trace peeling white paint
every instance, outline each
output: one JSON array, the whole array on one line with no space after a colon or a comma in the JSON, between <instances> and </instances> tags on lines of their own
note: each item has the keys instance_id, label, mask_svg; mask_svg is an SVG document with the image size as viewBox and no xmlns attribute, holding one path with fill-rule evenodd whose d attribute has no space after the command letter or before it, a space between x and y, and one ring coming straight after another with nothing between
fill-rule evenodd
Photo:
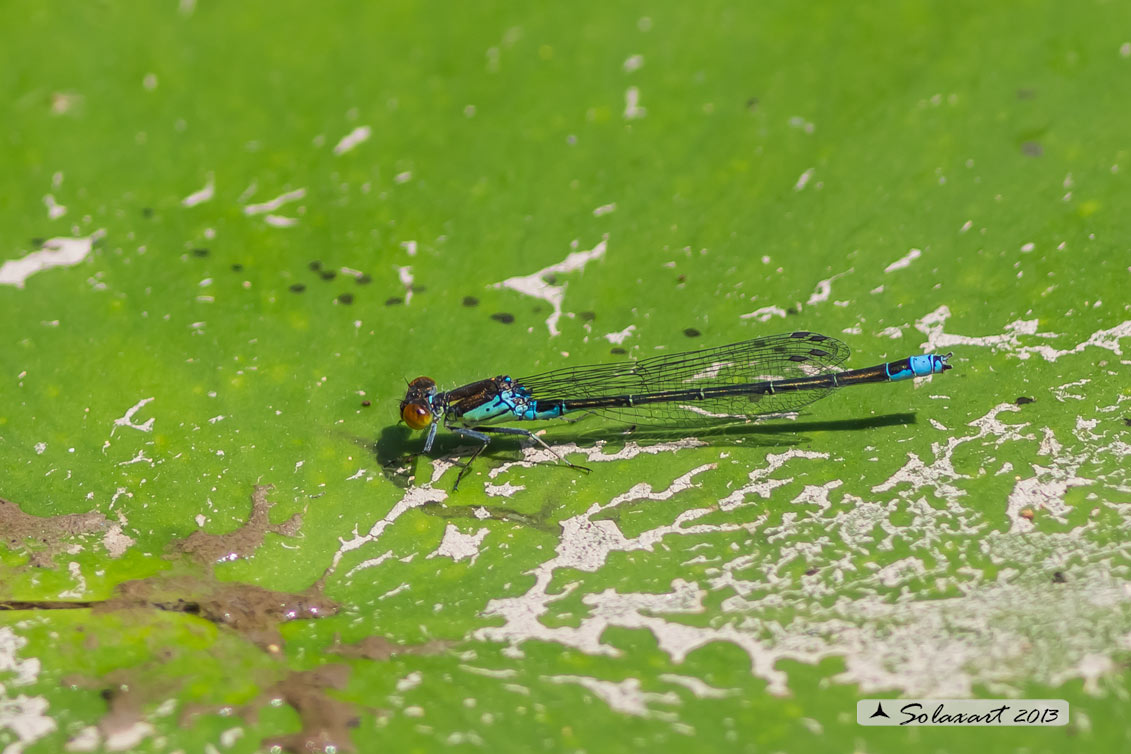
<instances>
[{"instance_id":1,"label":"peeling white paint","mask_svg":"<svg viewBox=\"0 0 1131 754\"><path fill-rule=\"evenodd\" d=\"M411 510L431 502L441 502L448 497L448 492L427 486L412 486L405 490L401 500L383 517L374 523L366 534L362 535L354 527L353 536L349 539L339 539L340 545L334 555L330 566L326 571L327 576L335 571L344 556L348 553L361 548L378 540L386 529L402 515ZM364 567L371 567L377 565L393 553L388 552L375 562L367 562L355 567L348 573L347 577Z\"/></svg>"},{"instance_id":2,"label":"peeling white paint","mask_svg":"<svg viewBox=\"0 0 1131 754\"><path fill-rule=\"evenodd\" d=\"M954 346L964 345L990 347L995 351L1003 350L1024 360L1033 355L1038 355L1051 363L1064 356L1081 353L1089 347L1096 347L1112 351L1115 356L1123 356L1120 339L1131 338L1131 320L1125 321L1110 328L1095 331L1085 340L1068 349L1058 349L1044 345L1022 345L1024 337L1051 339L1064 337L1058 334L1038 332L1038 319L1018 320L1005 325L1003 334L978 337L955 335L945 333L945 324L952 314L947 306L941 306L916 322L916 328L928 337L925 349L944 352Z\"/></svg>"},{"instance_id":3,"label":"peeling white paint","mask_svg":"<svg viewBox=\"0 0 1131 754\"><path fill-rule=\"evenodd\" d=\"M340 140L333 149L334 155L340 155L350 151L366 141L371 137L372 131L370 126L365 125L357 127L344 136Z\"/></svg>"},{"instance_id":4,"label":"peeling white paint","mask_svg":"<svg viewBox=\"0 0 1131 754\"><path fill-rule=\"evenodd\" d=\"M299 200L306 196L306 191L303 187L284 193L273 199L261 203L249 204L244 207L244 214L250 216L260 214L266 214L274 212L287 203Z\"/></svg>"},{"instance_id":5,"label":"peeling white paint","mask_svg":"<svg viewBox=\"0 0 1131 754\"><path fill-rule=\"evenodd\" d=\"M116 730L106 735L104 747L109 751L128 751L136 748L139 743L146 738L153 735L155 731L154 727L149 722L137 721L130 726L120 730Z\"/></svg>"},{"instance_id":6,"label":"peeling white paint","mask_svg":"<svg viewBox=\"0 0 1131 754\"><path fill-rule=\"evenodd\" d=\"M480 528L473 534L463 534L455 525L448 523L441 542L436 550L428 555L428 559L439 557L447 557L457 562L468 558L473 564L480 554L480 545L490 530L486 528Z\"/></svg>"},{"instance_id":7,"label":"peeling white paint","mask_svg":"<svg viewBox=\"0 0 1131 754\"><path fill-rule=\"evenodd\" d=\"M912 262L920 257L922 253L921 249L912 248L909 252L898 260L885 267L884 272L889 273L897 270L909 268Z\"/></svg>"},{"instance_id":8,"label":"peeling white paint","mask_svg":"<svg viewBox=\"0 0 1131 754\"><path fill-rule=\"evenodd\" d=\"M154 396L142 399L128 409L123 417L114 420L114 425L110 432L112 437L118 427L125 427L144 432L151 432L155 421L152 417L141 424L134 423L133 418L136 413L147 404L155 400Z\"/></svg>"},{"instance_id":9,"label":"peeling white paint","mask_svg":"<svg viewBox=\"0 0 1131 754\"><path fill-rule=\"evenodd\" d=\"M264 223L270 226L281 228L292 227L298 224L298 220L295 218L272 214L268 214L264 216Z\"/></svg>"},{"instance_id":10,"label":"peeling white paint","mask_svg":"<svg viewBox=\"0 0 1131 754\"><path fill-rule=\"evenodd\" d=\"M786 310L777 306L765 306L748 313L740 315L740 319L753 319L759 322L766 322L775 317L784 318L787 316Z\"/></svg>"},{"instance_id":11,"label":"peeling white paint","mask_svg":"<svg viewBox=\"0 0 1131 754\"><path fill-rule=\"evenodd\" d=\"M832 282L853 272L853 269L850 269L818 282L814 291L806 302L806 305L813 305L827 301L831 298Z\"/></svg>"},{"instance_id":12,"label":"peeling white paint","mask_svg":"<svg viewBox=\"0 0 1131 754\"><path fill-rule=\"evenodd\" d=\"M543 300L550 304L553 310L546 323L550 336L560 335L557 324L561 316L566 284L559 285L547 283L545 278L552 275L565 274L583 269L589 263L605 256L607 249L607 237L589 251L573 251L561 262L525 276L516 276L494 284L492 287L498 289L509 289L528 296Z\"/></svg>"},{"instance_id":13,"label":"peeling white paint","mask_svg":"<svg viewBox=\"0 0 1131 754\"><path fill-rule=\"evenodd\" d=\"M43 200L44 204L47 209L49 220L55 220L65 215L68 209L57 202L53 194L46 194Z\"/></svg>"},{"instance_id":14,"label":"peeling white paint","mask_svg":"<svg viewBox=\"0 0 1131 754\"><path fill-rule=\"evenodd\" d=\"M623 330L616 332L612 332L608 333L603 336L607 341L614 345L621 345L636 329L636 325L630 325Z\"/></svg>"},{"instance_id":15,"label":"peeling white paint","mask_svg":"<svg viewBox=\"0 0 1131 754\"><path fill-rule=\"evenodd\" d=\"M31 744L54 731L57 726L53 718L47 715L49 705L46 698L21 694L9 695L5 683L0 683L0 731L7 730L15 739L4 748L3 754L20 754ZM41 664L38 658L20 659L18 655L27 645L27 640L8 626L0 626L0 677L15 687L32 685L38 680Z\"/></svg>"},{"instance_id":16,"label":"peeling white paint","mask_svg":"<svg viewBox=\"0 0 1131 754\"><path fill-rule=\"evenodd\" d=\"M80 567L79 563L72 561L68 563L68 571L75 584L73 588L59 592L59 599L68 600L76 600L81 599L85 596L87 589L87 584Z\"/></svg>"},{"instance_id":17,"label":"peeling white paint","mask_svg":"<svg viewBox=\"0 0 1131 754\"><path fill-rule=\"evenodd\" d=\"M630 86L625 93L625 106L623 116L625 120L632 120L642 118L646 115L646 108L640 106L640 92L639 88L635 86Z\"/></svg>"},{"instance_id":18,"label":"peeling white paint","mask_svg":"<svg viewBox=\"0 0 1131 754\"><path fill-rule=\"evenodd\" d=\"M586 463L597 463L627 460L640 455L655 455L668 452L674 453L687 448L704 446L708 444L696 438L688 437L673 441L641 445L634 442L625 443L624 447L615 453L606 453L603 449L607 443L602 440L597 442L591 447L582 447L575 443L566 443L551 445L554 455L538 444L532 443L523 447L523 460L506 462L488 470L488 479L494 479L514 468L532 468L541 464L557 462L558 456L563 458L574 453L584 454ZM434 473L433 484L453 463L437 458L434 462L438 469L438 473ZM445 465L439 466L442 461Z\"/></svg>"},{"instance_id":19,"label":"peeling white paint","mask_svg":"<svg viewBox=\"0 0 1131 754\"><path fill-rule=\"evenodd\" d=\"M405 303L406 307L411 302L413 295L413 287L414 279L411 266L395 266L400 282L405 291Z\"/></svg>"},{"instance_id":20,"label":"peeling white paint","mask_svg":"<svg viewBox=\"0 0 1131 754\"><path fill-rule=\"evenodd\" d=\"M423 679L423 674L419 671L413 671L403 678L397 681L396 686L396 691L401 692L407 691L415 688L419 686Z\"/></svg>"},{"instance_id":21,"label":"peeling white paint","mask_svg":"<svg viewBox=\"0 0 1131 754\"><path fill-rule=\"evenodd\" d=\"M120 558L126 551L136 543L136 540L130 537L123 532L123 526L125 523L125 517L119 511L120 523L112 524L106 532L103 537L102 543L110 557L114 559Z\"/></svg>"},{"instance_id":22,"label":"peeling white paint","mask_svg":"<svg viewBox=\"0 0 1131 754\"><path fill-rule=\"evenodd\" d=\"M182 206L186 208L190 208L209 201L214 198L215 188L214 176L210 174L207 179L205 185L200 189L184 197L181 202Z\"/></svg>"},{"instance_id":23,"label":"peeling white paint","mask_svg":"<svg viewBox=\"0 0 1131 754\"><path fill-rule=\"evenodd\" d=\"M38 272L57 267L69 267L79 264L90 254L94 243L105 235L105 231L101 229L87 237L58 237L45 240L42 249L32 252L20 259L5 261L0 267L0 285L10 285L23 289L28 278Z\"/></svg>"},{"instance_id":24,"label":"peeling white paint","mask_svg":"<svg viewBox=\"0 0 1131 754\"><path fill-rule=\"evenodd\" d=\"M809 168L802 173L797 180L793 188L795 192L800 192L809 184L814 172L814 168Z\"/></svg>"},{"instance_id":25,"label":"peeling white paint","mask_svg":"<svg viewBox=\"0 0 1131 754\"><path fill-rule=\"evenodd\" d=\"M558 684L571 683L584 687L603 701L614 711L635 716L650 717L658 716L649 708L648 703L658 703L677 706L680 702L679 696L671 692L657 693L643 691L641 681L636 678L629 678L618 683L586 676L558 675L556 676L543 676L543 680Z\"/></svg>"},{"instance_id":26,"label":"peeling white paint","mask_svg":"<svg viewBox=\"0 0 1131 754\"><path fill-rule=\"evenodd\" d=\"M683 686L688 689L697 697L702 699L723 698L740 694L740 689L718 689L696 677L667 673L658 675L660 679L667 682Z\"/></svg>"}]
</instances>

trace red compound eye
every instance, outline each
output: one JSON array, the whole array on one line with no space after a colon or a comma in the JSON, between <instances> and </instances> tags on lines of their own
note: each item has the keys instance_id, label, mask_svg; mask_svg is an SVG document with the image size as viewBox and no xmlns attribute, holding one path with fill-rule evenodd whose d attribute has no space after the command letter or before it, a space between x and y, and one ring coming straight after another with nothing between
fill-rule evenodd
<instances>
[{"instance_id":1,"label":"red compound eye","mask_svg":"<svg viewBox=\"0 0 1131 754\"><path fill-rule=\"evenodd\" d=\"M427 427L432 421L432 414L428 407L422 404L416 403L409 403L402 406L401 416L404 422L413 430L421 430Z\"/></svg>"}]
</instances>

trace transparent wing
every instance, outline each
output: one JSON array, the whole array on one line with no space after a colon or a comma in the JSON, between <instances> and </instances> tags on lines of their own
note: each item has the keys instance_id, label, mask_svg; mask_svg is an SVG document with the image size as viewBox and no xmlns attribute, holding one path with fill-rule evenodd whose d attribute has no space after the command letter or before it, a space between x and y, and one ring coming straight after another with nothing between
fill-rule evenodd
<instances>
[{"instance_id":1,"label":"transparent wing","mask_svg":"<svg viewBox=\"0 0 1131 754\"><path fill-rule=\"evenodd\" d=\"M791 412L828 394L832 388L767 394L741 393L741 386L768 381L810 376L834 371L849 356L849 347L834 338L810 332L799 332L758 338L725 346L613 364L567 367L515 380L540 401L594 399L613 396L643 397L651 394L703 388L734 387L735 394L704 400L662 402L629 407L625 406L594 407L590 410L624 421L648 423L715 423L738 420L750 416Z\"/></svg>"}]
</instances>

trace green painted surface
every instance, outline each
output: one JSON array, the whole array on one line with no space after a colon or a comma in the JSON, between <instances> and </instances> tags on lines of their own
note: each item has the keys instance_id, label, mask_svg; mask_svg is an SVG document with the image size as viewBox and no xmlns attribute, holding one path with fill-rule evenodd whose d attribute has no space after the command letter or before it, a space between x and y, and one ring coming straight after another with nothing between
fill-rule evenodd
<instances>
[{"instance_id":1,"label":"green painted surface","mask_svg":"<svg viewBox=\"0 0 1131 754\"><path fill-rule=\"evenodd\" d=\"M1131 218L1128 211L1131 12L1122 3L882 4L563 4L323 3L7 4L0 6L0 265L0 496L36 517L100 513L93 530L0 545L0 601L109 600L116 585L180 568L174 546L195 531L230 532L247 522L254 485L273 484L271 522L303 515L295 537L269 532L253 556L214 567L219 580L299 593L323 576L337 615L285 624L278 653L195 615L165 609L0 611L0 743L8 753L56 751L70 739L148 751L249 750L299 729L301 715L289 705L239 710L290 672L344 662L349 681L325 696L352 705L357 750L736 751L1031 751L1126 751L1131 582L1125 536L1131 521ZM954 352L954 370L927 383L846 389L789 420L686 443L624 436L606 425L551 426L544 438L594 470L587 477L544 463L518 442L498 442L453 495L453 455L470 450L445 434L410 485L396 463L422 441L395 422L405 379L428 373L446 388L484 377L708 346L799 328L828 333L853 346L852 368L925 351ZM911 696L1068 698L1074 712L1068 728L873 730L854 724L856 698ZM328 650L373 636L433 649L383 660L345 658ZM107 689L127 683L143 698L121 727L107 721ZM501 283L542 273L542 299Z\"/></svg>"}]
</instances>

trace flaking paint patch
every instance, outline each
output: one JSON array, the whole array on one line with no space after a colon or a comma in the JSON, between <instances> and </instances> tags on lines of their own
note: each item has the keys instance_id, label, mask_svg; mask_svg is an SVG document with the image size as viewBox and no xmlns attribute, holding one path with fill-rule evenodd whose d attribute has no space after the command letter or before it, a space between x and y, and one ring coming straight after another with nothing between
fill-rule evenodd
<instances>
[{"instance_id":1,"label":"flaking paint patch","mask_svg":"<svg viewBox=\"0 0 1131 754\"><path fill-rule=\"evenodd\" d=\"M814 291L806 302L807 307L828 301L831 297L832 283L839 278L849 274L854 270L850 268L829 278L818 282Z\"/></svg>"},{"instance_id":2,"label":"flaking paint patch","mask_svg":"<svg viewBox=\"0 0 1131 754\"><path fill-rule=\"evenodd\" d=\"M1034 432L1029 423L1004 420L1022 409L1006 402L968 423L967 433L931 443L930 456L907 453L907 463L870 489L875 500L854 495L843 479L805 487L781 510L756 516L751 522L695 529L685 524L706 509L683 510L675 523L626 538L615 521L594 516L617 503L593 504L585 514L564 520L554 557L530 570L536 582L523 596L490 600L483 615L503 624L478 630L474 638L509 643L511 655L528 639L559 643L589 654L617 657L621 650L601 640L609 627L648 630L675 664L713 641L734 644L749 656L752 674L764 680L772 693L788 694L788 676L776 666L783 659L814 663L837 656L846 668L834 681L857 685L866 693L896 690L911 696L967 697L981 687L1012 696L1033 682L1055 685L1080 677L1092 692L1101 693L1118 665L1112 654L1131 645L1131 589L1126 586L1123 543L1106 541L1094 519L1070 529L1065 494L1075 486L1100 487L1101 481L1082 477L1079 470L1109 454L1122 459L1131 452L1107 424L1080 417L1068 444L1048 428ZM744 530L757 536L758 548L724 559L697 557L692 561L712 564L702 584L676 578L669 592L627 595L610 589L580 597L588 612L574 625L545 625L553 604L577 590L577 581L548 592L556 570L601 571L611 551L646 550L646 543L693 530L701 536ZM1009 517L1004 496L994 505L976 494L979 478L955 471L956 453L987 448L1013 452L1026 449L1046 460L1014 486L1009 507L1027 506L1039 511L1035 522ZM774 478L789 462L832 459L811 450L767 455L766 466L748 473L749 482L723 499L731 512L772 497L789 479ZM705 596L725 592L720 618L703 627L672 621L669 616L706 613ZM1102 503L1131 526L1131 504ZM623 501L651 492L643 485L613 499ZM784 605L797 615L786 625L778 621ZM977 544L974 553L950 547L957 541ZM1120 401L1097 411L1118 412ZM1029 564L1023 571L1008 566L1015 562ZM1006 524L1028 523L1023 532ZM1042 515L1057 523L1041 527ZM896 556L899 546L912 552Z\"/></svg>"},{"instance_id":3,"label":"flaking paint patch","mask_svg":"<svg viewBox=\"0 0 1131 754\"><path fill-rule=\"evenodd\" d=\"M635 537L625 537L615 521L606 519L592 520L596 515L625 503L641 500L666 500L695 487L694 477L716 468L716 464L705 464L679 477L665 490L655 491L645 483L636 485L606 505L595 503L583 514L561 521L562 535L554 558L538 566L531 572L535 577L535 583L526 594L517 597L491 600L484 611L484 617L503 618L504 625L480 629L475 636L483 640L508 642L513 645L532 638L561 642L595 654L617 655L617 650L599 641L605 626L599 622L579 629L571 626L547 627L537 619L547 612L549 605L571 593L577 584L570 584L560 593L553 594L548 591L555 569L566 568L592 572L601 569L612 551L652 550L666 536L676 534L704 534L745 529L743 524L693 524L695 520L716 511L716 506L683 510L671 524L646 531Z\"/></svg>"},{"instance_id":4,"label":"flaking paint patch","mask_svg":"<svg viewBox=\"0 0 1131 754\"><path fill-rule=\"evenodd\" d=\"M0 267L0 285L10 285L23 289L28 278L39 272L57 267L69 267L79 264L90 254L94 243L105 235L105 230L99 230L87 237L57 237L46 240L42 248L19 259L5 261Z\"/></svg>"},{"instance_id":5,"label":"flaking paint patch","mask_svg":"<svg viewBox=\"0 0 1131 754\"><path fill-rule=\"evenodd\" d=\"M405 489L402 497L385 516L374 523L366 534L361 535L355 525L352 536L348 539L339 538L340 544L326 572L324 579L335 571L346 554L379 540L384 531L406 512L433 502L443 502L448 496L448 492L427 486L415 486ZM358 568L356 567L349 572L354 573Z\"/></svg>"},{"instance_id":6,"label":"flaking paint patch","mask_svg":"<svg viewBox=\"0 0 1131 754\"><path fill-rule=\"evenodd\" d=\"M996 351L1004 351L1024 360L1035 354L1050 362L1054 362L1061 357L1081 353L1091 347L1109 350L1116 356L1123 356L1120 339L1131 338L1131 320L1120 323L1110 328L1095 331L1086 339L1067 349L1059 349L1045 345L1023 345L1024 338L1054 339L1064 337L1055 333L1038 332L1039 320L1015 320L1005 325L1003 334L987 336L967 336L945 333L946 322L951 316L951 310L944 304L916 322L915 327L929 339L923 346L927 352L945 352L953 347L962 345L988 347Z\"/></svg>"},{"instance_id":7,"label":"flaking paint patch","mask_svg":"<svg viewBox=\"0 0 1131 754\"><path fill-rule=\"evenodd\" d=\"M667 712L658 712L648 706L652 704L679 705L680 698L672 692L648 692L643 690L640 678L628 678L620 682L615 682L586 676L558 675L556 676L544 676L543 680L557 684L576 684L584 687L607 704L614 711L630 715L644 717L658 717L674 721L674 716Z\"/></svg>"},{"instance_id":8,"label":"flaking paint patch","mask_svg":"<svg viewBox=\"0 0 1131 754\"><path fill-rule=\"evenodd\" d=\"M215 183L214 176L210 174L204 186L200 189L184 197L181 203L183 207L190 208L209 201L214 198L215 190Z\"/></svg>"},{"instance_id":9,"label":"flaking paint patch","mask_svg":"<svg viewBox=\"0 0 1131 754\"><path fill-rule=\"evenodd\" d=\"M456 562L467 559L474 563L480 552L480 546L490 530L486 528L480 528L473 534L465 534L452 524L447 524L441 543L437 549L428 555L429 559L437 557L447 557Z\"/></svg>"},{"instance_id":10,"label":"flaking paint patch","mask_svg":"<svg viewBox=\"0 0 1131 754\"><path fill-rule=\"evenodd\" d=\"M154 396L140 400L128 409L123 417L114 420L111 432L112 437L119 427L124 427L147 433L152 431L154 425L155 419L152 417L140 424L134 422L134 415L146 405L155 400Z\"/></svg>"},{"instance_id":11,"label":"flaking paint patch","mask_svg":"<svg viewBox=\"0 0 1131 754\"><path fill-rule=\"evenodd\" d=\"M525 276L516 276L494 284L492 288L513 290L519 293L543 300L550 304L553 310L546 323L550 336L560 335L557 324L561 317L566 284L557 285L547 282L547 277L582 270L588 264L605 256L607 249L607 236L589 251L573 251L561 262Z\"/></svg>"},{"instance_id":12,"label":"flaking paint patch","mask_svg":"<svg viewBox=\"0 0 1131 754\"><path fill-rule=\"evenodd\" d=\"M7 731L15 739L3 749L4 754L21 754L29 746L39 739L53 732L58 727L54 719L48 715L49 704L44 697L9 693L6 686L20 687L34 684L38 679L41 667L39 659L35 658L24 659L19 656L28 641L8 626L0 626L0 676L5 682L0 684L0 731Z\"/></svg>"},{"instance_id":13,"label":"flaking paint patch","mask_svg":"<svg viewBox=\"0 0 1131 754\"><path fill-rule=\"evenodd\" d=\"M606 453L603 449L607 443L602 440L597 440L592 447L584 447L574 443L551 444L551 448L558 456L563 457L576 453L584 455L586 463L597 463L628 460L639 455L655 455L667 452L675 453L683 449L705 446L709 444L696 438L681 438L681 440L643 445L633 442L625 443L621 449L614 453ZM503 463L490 469L488 473L488 479L494 479L514 468L532 468L542 464L554 464L557 460L554 455L540 446L533 443L523 447L523 460ZM443 470L453 466L449 461ZM435 475L433 481L434 483L439 475Z\"/></svg>"},{"instance_id":14,"label":"flaking paint patch","mask_svg":"<svg viewBox=\"0 0 1131 754\"><path fill-rule=\"evenodd\" d=\"M272 213L279 209L287 203L300 200L306 196L306 192L304 188L299 188L282 194L275 198L264 202L245 205L244 210L244 214L249 216Z\"/></svg>"},{"instance_id":15,"label":"flaking paint patch","mask_svg":"<svg viewBox=\"0 0 1131 754\"><path fill-rule=\"evenodd\" d=\"M621 331L607 333L603 337L609 342L614 345L622 345L627 339L636 329L636 325L630 325Z\"/></svg>"},{"instance_id":16,"label":"flaking paint patch","mask_svg":"<svg viewBox=\"0 0 1131 754\"><path fill-rule=\"evenodd\" d=\"M404 302L406 306L412 302L414 279L411 266L395 266L400 282L405 291Z\"/></svg>"},{"instance_id":17,"label":"flaking paint patch","mask_svg":"<svg viewBox=\"0 0 1131 754\"><path fill-rule=\"evenodd\" d=\"M0 673L4 674L6 682L17 687L30 685L36 682L41 668L41 664L38 658L20 659L19 654L27 646L27 639L17 633L11 628L7 626L0 626Z\"/></svg>"},{"instance_id":18,"label":"flaking paint patch","mask_svg":"<svg viewBox=\"0 0 1131 754\"><path fill-rule=\"evenodd\" d=\"M884 272L889 273L898 270L907 268L911 266L912 262L922 256L922 251L913 247L905 256L885 267Z\"/></svg>"},{"instance_id":19,"label":"flaking paint patch","mask_svg":"<svg viewBox=\"0 0 1131 754\"><path fill-rule=\"evenodd\" d=\"M685 687L700 699L711 699L724 698L742 693L737 689L722 689L716 688L696 677L669 673L659 674L660 680Z\"/></svg>"},{"instance_id":20,"label":"flaking paint patch","mask_svg":"<svg viewBox=\"0 0 1131 754\"><path fill-rule=\"evenodd\" d=\"M7 730L15 737L15 741L8 744L3 750L3 754L22 754L26 748L54 731L57 727L55 720L47 715L49 704L44 697L20 694L13 696L7 696L3 684L0 684L0 731Z\"/></svg>"},{"instance_id":21,"label":"flaking paint patch","mask_svg":"<svg viewBox=\"0 0 1131 754\"><path fill-rule=\"evenodd\" d=\"M771 305L760 308L746 314L740 315L740 319L753 319L759 322L766 322L775 317L784 318L787 316L786 310L780 307Z\"/></svg>"},{"instance_id":22,"label":"flaking paint patch","mask_svg":"<svg viewBox=\"0 0 1131 754\"><path fill-rule=\"evenodd\" d=\"M341 155L354 149L358 146L366 141L371 137L372 131L371 126L358 126L340 139L333 149L334 155Z\"/></svg>"}]
</instances>

